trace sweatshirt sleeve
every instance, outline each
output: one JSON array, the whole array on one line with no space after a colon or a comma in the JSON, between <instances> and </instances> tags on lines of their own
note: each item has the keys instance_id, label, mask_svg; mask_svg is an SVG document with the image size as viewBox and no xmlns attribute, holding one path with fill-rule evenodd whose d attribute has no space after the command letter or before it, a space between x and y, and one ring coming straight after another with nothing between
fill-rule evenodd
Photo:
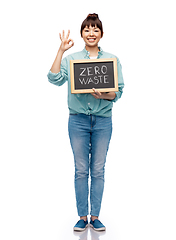
<instances>
[{"instance_id":1,"label":"sweatshirt sleeve","mask_svg":"<svg viewBox=\"0 0 176 240\"><path fill-rule=\"evenodd\" d=\"M48 77L48 81L53 84L59 86L63 85L67 80L68 82L68 72L67 68L68 70L67 60L68 59L64 58L61 63L61 67L60 72L56 73L52 73L51 70L49 72L47 76Z\"/></svg>"},{"instance_id":2,"label":"sweatshirt sleeve","mask_svg":"<svg viewBox=\"0 0 176 240\"><path fill-rule=\"evenodd\" d=\"M122 72L122 67L120 62L118 58L117 59L117 63L118 77L118 87L119 91L114 93L116 93L116 95L115 99L111 100L114 102L115 102L119 99L121 98L123 91L124 86L124 82Z\"/></svg>"}]
</instances>

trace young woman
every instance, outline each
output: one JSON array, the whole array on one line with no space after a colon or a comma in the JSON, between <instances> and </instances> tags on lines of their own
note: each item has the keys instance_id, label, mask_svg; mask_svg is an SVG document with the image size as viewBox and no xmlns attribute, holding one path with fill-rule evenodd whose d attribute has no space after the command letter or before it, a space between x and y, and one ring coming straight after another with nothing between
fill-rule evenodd
<instances>
[{"instance_id":1,"label":"young woman","mask_svg":"<svg viewBox=\"0 0 176 240\"><path fill-rule=\"evenodd\" d=\"M85 43L85 47L82 51L69 55L62 60L62 57L65 51L71 48L74 44L73 40L69 38L70 32L69 30L66 36L64 32L60 34L61 44L54 62L48 74L48 81L59 86L63 85L67 80L68 84L68 96L69 120L68 127L71 146L73 151L75 166L75 190L78 214L81 218L74 227L75 231L84 231L88 225L87 217L89 214L89 205L88 203L89 187L88 181L90 172L91 181L90 192L90 203L91 209L90 213L91 217L90 222L90 226L99 231L105 230L105 226L98 219L100 211L104 187L104 176L106 157L111 136L112 130L112 112L113 102L116 102L122 95L124 85L120 62L118 58L112 54L104 52L98 45L99 41L103 36L103 30L102 23L97 14L89 14L83 22L81 26L81 36ZM103 93L93 89L93 93L79 94L71 94L70 71L70 60L91 59L95 59L97 58L117 58L118 82L119 92L113 92Z\"/></svg>"}]
</instances>

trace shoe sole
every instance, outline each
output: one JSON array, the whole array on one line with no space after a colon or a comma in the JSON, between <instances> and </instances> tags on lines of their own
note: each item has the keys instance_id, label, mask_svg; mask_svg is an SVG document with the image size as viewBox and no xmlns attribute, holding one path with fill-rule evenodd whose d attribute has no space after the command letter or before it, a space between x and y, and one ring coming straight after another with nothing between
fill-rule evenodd
<instances>
[{"instance_id":1,"label":"shoe sole","mask_svg":"<svg viewBox=\"0 0 176 240\"><path fill-rule=\"evenodd\" d=\"M96 231L106 231L106 228L105 227L99 228L93 228L95 227L91 224L90 223L90 227L94 229Z\"/></svg>"},{"instance_id":2,"label":"shoe sole","mask_svg":"<svg viewBox=\"0 0 176 240\"><path fill-rule=\"evenodd\" d=\"M73 229L74 231L81 232L85 230L87 230L85 229L89 226L87 224L85 228L81 228L75 227Z\"/></svg>"}]
</instances>

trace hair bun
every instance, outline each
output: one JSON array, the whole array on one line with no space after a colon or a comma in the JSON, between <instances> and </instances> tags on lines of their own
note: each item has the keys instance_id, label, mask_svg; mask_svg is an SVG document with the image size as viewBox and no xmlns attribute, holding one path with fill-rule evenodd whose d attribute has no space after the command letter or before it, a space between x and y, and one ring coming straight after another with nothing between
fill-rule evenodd
<instances>
[{"instance_id":1,"label":"hair bun","mask_svg":"<svg viewBox=\"0 0 176 240\"><path fill-rule=\"evenodd\" d=\"M94 20L98 18L99 20L98 14L94 13L92 14L88 14L87 19L88 20L89 19L93 19Z\"/></svg>"}]
</instances>

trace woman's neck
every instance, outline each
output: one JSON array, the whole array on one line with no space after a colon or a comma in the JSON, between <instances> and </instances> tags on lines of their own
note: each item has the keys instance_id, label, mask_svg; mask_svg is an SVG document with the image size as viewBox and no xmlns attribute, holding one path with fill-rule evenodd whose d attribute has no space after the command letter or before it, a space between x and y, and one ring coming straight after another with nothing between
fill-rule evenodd
<instances>
[{"instance_id":1,"label":"woman's neck","mask_svg":"<svg viewBox=\"0 0 176 240\"><path fill-rule=\"evenodd\" d=\"M91 47L86 45L86 47L85 47L88 52L90 52L90 56L89 54L90 57L98 56L99 49L98 46L99 45Z\"/></svg>"}]
</instances>

